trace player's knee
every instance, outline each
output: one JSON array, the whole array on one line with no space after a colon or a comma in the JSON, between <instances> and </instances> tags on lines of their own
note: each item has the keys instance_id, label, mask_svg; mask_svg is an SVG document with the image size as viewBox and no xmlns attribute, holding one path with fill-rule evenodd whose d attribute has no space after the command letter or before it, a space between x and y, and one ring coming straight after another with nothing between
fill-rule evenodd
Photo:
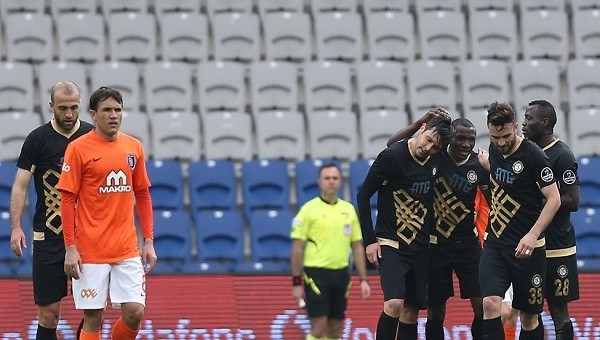
<instances>
[{"instance_id":1,"label":"player's knee","mask_svg":"<svg viewBox=\"0 0 600 340\"><path fill-rule=\"evenodd\" d=\"M384 302L384 312L388 315L394 317L400 317L400 315L404 306L404 301L400 299L391 299Z\"/></svg>"},{"instance_id":2,"label":"player's knee","mask_svg":"<svg viewBox=\"0 0 600 340\"><path fill-rule=\"evenodd\" d=\"M444 302L444 304L440 304L431 306L428 306L427 312L428 320L443 322L445 318L446 307Z\"/></svg>"},{"instance_id":3,"label":"player's knee","mask_svg":"<svg viewBox=\"0 0 600 340\"><path fill-rule=\"evenodd\" d=\"M38 316L39 322L43 327L48 328L56 328L58 324L60 316L60 309L46 308L38 308Z\"/></svg>"},{"instance_id":4,"label":"player's knee","mask_svg":"<svg viewBox=\"0 0 600 340\"><path fill-rule=\"evenodd\" d=\"M128 303L123 305L122 309L122 313L123 319L126 325L131 329L138 329L143 317L145 309L143 305L138 303Z\"/></svg>"},{"instance_id":5,"label":"player's knee","mask_svg":"<svg viewBox=\"0 0 600 340\"><path fill-rule=\"evenodd\" d=\"M538 325L538 314L532 314L521 312L519 315L521 320L522 328L525 330L531 330L535 329Z\"/></svg>"},{"instance_id":6,"label":"player's knee","mask_svg":"<svg viewBox=\"0 0 600 340\"><path fill-rule=\"evenodd\" d=\"M483 309L484 313L488 318L492 318L500 316L501 310L502 301L500 297L494 296L487 296L489 297L484 297L483 302Z\"/></svg>"}]
</instances>

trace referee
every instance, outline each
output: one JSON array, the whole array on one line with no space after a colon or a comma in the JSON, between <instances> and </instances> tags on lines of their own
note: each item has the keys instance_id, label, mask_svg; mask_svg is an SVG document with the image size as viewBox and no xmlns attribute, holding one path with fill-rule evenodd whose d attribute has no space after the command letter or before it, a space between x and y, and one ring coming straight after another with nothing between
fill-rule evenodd
<instances>
[{"instance_id":1,"label":"referee","mask_svg":"<svg viewBox=\"0 0 600 340\"><path fill-rule=\"evenodd\" d=\"M292 241L291 265L292 273L292 296L301 303L306 300L307 313L311 321L311 330L305 340L324 339L340 339L342 332L350 285L349 258L351 249L354 259L354 263L360 277L361 295L363 299L369 297L371 291L367 278L365 254L362 242L361 231L354 205L337 197L341 184L341 172L337 165L330 163L321 166L318 175L318 183L320 190L320 195L305 203L300 209L292 223L291 235Z\"/></svg>"}]
</instances>

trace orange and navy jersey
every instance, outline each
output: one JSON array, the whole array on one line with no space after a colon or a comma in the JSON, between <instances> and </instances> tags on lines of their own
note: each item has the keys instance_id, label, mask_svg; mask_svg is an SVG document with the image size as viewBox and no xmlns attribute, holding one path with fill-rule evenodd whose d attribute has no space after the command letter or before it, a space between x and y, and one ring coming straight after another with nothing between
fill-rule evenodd
<instances>
[{"instance_id":1,"label":"orange and navy jersey","mask_svg":"<svg viewBox=\"0 0 600 340\"><path fill-rule=\"evenodd\" d=\"M76 195L75 226L75 236L77 249L84 263L112 263L128 258L139 256L137 235L134 223L134 192L150 187L150 182L146 172L143 148L139 140L120 132L114 141L104 140L93 131L69 144L66 151L64 164L58 185L58 190L70 192Z\"/></svg>"}]
</instances>

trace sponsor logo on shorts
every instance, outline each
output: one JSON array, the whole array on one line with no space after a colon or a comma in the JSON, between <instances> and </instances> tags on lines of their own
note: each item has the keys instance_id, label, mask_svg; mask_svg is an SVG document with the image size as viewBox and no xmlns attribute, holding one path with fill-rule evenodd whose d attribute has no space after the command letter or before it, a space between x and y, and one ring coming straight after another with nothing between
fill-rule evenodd
<instances>
[{"instance_id":1,"label":"sponsor logo on shorts","mask_svg":"<svg viewBox=\"0 0 600 340\"><path fill-rule=\"evenodd\" d=\"M539 274L535 274L532 278L531 281L532 285L536 288L541 286L542 280L541 276Z\"/></svg>"},{"instance_id":2,"label":"sponsor logo on shorts","mask_svg":"<svg viewBox=\"0 0 600 340\"><path fill-rule=\"evenodd\" d=\"M89 289L82 289L80 292L81 299L82 298L90 298L92 299L96 297L97 296L97 292L96 289L91 289L87 288Z\"/></svg>"},{"instance_id":3,"label":"sponsor logo on shorts","mask_svg":"<svg viewBox=\"0 0 600 340\"><path fill-rule=\"evenodd\" d=\"M558 274L560 278L564 278L568 276L568 268L564 265L560 265L557 270L557 274Z\"/></svg>"}]
</instances>

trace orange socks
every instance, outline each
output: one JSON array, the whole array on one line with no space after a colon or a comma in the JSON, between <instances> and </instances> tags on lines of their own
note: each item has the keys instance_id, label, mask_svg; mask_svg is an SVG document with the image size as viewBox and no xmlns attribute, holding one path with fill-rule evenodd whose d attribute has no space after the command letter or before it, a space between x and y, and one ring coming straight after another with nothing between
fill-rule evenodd
<instances>
[{"instance_id":1,"label":"orange socks","mask_svg":"<svg viewBox=\"0 0 600 340\"><path fill-rule=\"evenodd\" d=\"M91 333L87 332L82 329L80 333L79 339L82 340L99 340L101 339L101 335L100 331L96 333Z\"/></svg>"},{"instance_id":2,"label":"orange socks","mask_svg":"<svg viewBox=\"0 0 600 340\"><path fill-rule=\"evenodd\" d=\"M112 339L117 340L135 340L139 330L131 330L124 322L122 318L119 318L115 324L112 331ZM82 338L81 340L86 340Z\"/></svg>"},{"instance_id":3,"label":"orange socks","mask_svg":"<svg viewBox=\"0 0 600 340\"><path fill-rule=\"evenodd\" d=\"M516 327L504 326L503 329L504 327L505 340L515 340Z\"/></svg>"}]
</instances>

